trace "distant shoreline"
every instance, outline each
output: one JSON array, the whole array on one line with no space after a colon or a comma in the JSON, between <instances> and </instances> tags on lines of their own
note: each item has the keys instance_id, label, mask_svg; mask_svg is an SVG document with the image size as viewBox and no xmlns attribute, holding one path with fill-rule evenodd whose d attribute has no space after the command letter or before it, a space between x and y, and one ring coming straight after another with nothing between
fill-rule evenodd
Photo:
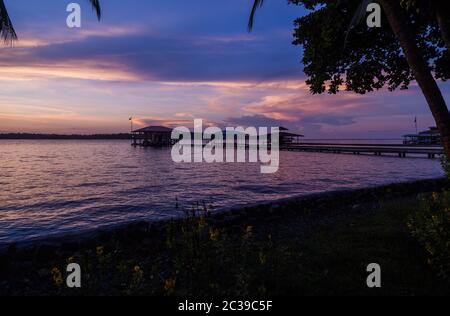
<instances>
[{"instance_id":1,"label":"distant shoreline","mask_svg":"<svg viewBox=\"0 0 450 316\"><path fill-rule=\"evenodd\" d=\"M132 135L129 133L114 133L110 134L106 133L94 134L52 134L30 133L0 133L0 140L110 140L108 139L117 140L125 139L130 140ZM400 138L306 138L301 141L307 142L316 141L396 141L403 140Z\"/></svg>"},{"instance_id":2,"label":"distant shoreline","mask_svg":"<svg viewBox=\"0 0 450 316\"><path fill-rule=\"evenodd\" d=\"M98 134L86 135L74 134L70 135L52 134L44 134L22 133L0 133L0 140L131 140L131 134L127 133L109 134Z\"/></svg>"}]
</instances>

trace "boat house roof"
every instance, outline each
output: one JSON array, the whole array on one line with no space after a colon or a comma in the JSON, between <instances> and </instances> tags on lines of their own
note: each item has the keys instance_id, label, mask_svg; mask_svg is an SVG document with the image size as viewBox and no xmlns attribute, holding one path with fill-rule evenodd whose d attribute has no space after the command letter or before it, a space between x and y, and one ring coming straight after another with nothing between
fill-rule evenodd
<instances>
[{"instance_id":1,"label":"boat house roof","mask_svg":"<svg viewBox=\"0 0 450 316\"><path fill-rule=\"evenodd\" d=\"M433 137L439 137L440 135L439 130L435 127L430 127L429 130L419 132L418 134L408 134L402 136L404 137L410 138Z\"/></svg>"},{"instance_id":2,"label":"boat house roof","mask_svg":"<svg viewBox=\"0 0 450 316\"><path fill-rule=\"evenodd\" d=\"M298 134L287 132L281 132L280 134L281 136L294 137L304 137L304 135Z\"/></svg>"},{"instance_id":3,"label":"boat house roof","mask_svg":"<svg viewBox=\"0 0 450 316\"><path fill-rule=\"evenodd\" d=\"M144 128L143 128L133 131L133 133L172 133L173 129L171 128L166 127L162 126L149 126Z\"/></svg>"}]
</instances>

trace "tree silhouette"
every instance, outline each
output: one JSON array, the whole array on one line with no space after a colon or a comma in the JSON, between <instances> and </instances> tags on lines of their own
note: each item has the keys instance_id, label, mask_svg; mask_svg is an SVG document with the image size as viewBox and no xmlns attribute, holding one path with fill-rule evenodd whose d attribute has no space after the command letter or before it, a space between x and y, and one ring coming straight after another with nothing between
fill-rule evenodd
<instances>
[{"instance_id":1,"label":"tree silhouette","mask_svg":"<svg viewBox=\"0 0 450 316\"><path fill-rule=\"evenodd\" d=\"M438 0L431 1L423 0L384 0L372 1L380 4L384 11L382 28L369 28L363 23L358 23L358 9L365 0L289 0L291 4L302 5L308 10L307 14L295 21L294 44L302 46L304 50L303 59L304 69L311 92L317 94L326 92L334 94L343 89L362 94L386 87L390 90L407 89L412 80L416 80L426 99L441 134L446 155L450 158L450 113L436 80L440 79L445 80L450 79L450 1ZM251 30L256 10L263 4L263 0L255 0L249 24Z\"/></svg>"}]
</instances>

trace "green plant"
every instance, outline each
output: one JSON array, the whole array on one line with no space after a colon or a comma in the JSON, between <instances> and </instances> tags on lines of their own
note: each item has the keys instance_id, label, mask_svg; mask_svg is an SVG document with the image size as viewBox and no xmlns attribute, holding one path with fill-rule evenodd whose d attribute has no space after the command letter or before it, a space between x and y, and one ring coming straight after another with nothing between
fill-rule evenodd
<instances>
[{"instance_id":1,"label":"green plant","mask_svg":"<svg viewBox=\"0 0 450 316\"><path fill-rule=\"evenodd\" d=\"M438 272L440 276L446 279L450 279L450 191L446 191L442 193L433 193L431 197L424 199L421 203L419 209L408 221L408 226L412 234L425 248L429 256L429 262Z\"/></svg>"}]
</instances>

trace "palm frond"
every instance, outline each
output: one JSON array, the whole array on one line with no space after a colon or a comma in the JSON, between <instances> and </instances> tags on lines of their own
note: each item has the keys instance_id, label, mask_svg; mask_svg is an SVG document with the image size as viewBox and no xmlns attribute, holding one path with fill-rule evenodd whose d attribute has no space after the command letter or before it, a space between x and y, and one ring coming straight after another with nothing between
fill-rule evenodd
<instances>
[{"instance_id":1,"label":"palm frond","mask_svg":"<svg viewBox=\"0 0 450 316\"><path fill-rule=\"evenodd\" d=\"M98 20L102 19L101 18L101 9L100 0L89 0L92 5L92 6L96 13Z\"/></svg>"},{"instance_id":2,"label":"palm frond","mask_svg":"<svg viewBox=\"0 0 450 316\"><path fill-rule=\"evenodd\" d=\"M3 39L6 44L11 44L13 41L17 40L17 36L10 18L3 0L0 0L0 35Z\"/></svg>"},{"instance_id":3,"label":"palm frond","mask_svg":"<svg viewBox=\"0 0 450 316\"><path fill-rule=\"evenodd\" d=\"M263 6L264 0L254 0L254 2L250 16L248 26L248 31L251 32L252 30L253 29L255 16L257 9Z\"/></svg>"},{"instance_id":4,"label":"palm frond","mask_svg":"<svg viewBox=\"0 0 450 316\"><path fill-rule=\"evenodd\" d=\"M0 0L0 35L3 39L6 44L11 44L18 39L17 35L12 23L5 5L4 0ZM100 0L89 0L92 6L96 13L98 19L101 20L101 9Z\"/></svg>"}]
</instances>

